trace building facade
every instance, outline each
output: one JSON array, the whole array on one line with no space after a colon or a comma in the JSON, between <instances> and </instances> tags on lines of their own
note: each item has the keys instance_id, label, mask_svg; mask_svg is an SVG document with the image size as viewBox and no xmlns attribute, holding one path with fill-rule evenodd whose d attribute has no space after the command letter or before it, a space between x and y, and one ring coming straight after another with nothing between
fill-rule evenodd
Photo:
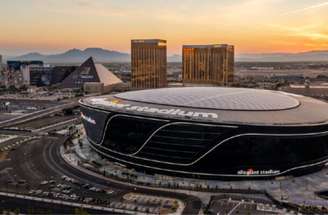
<instances>
[{"instance_id":1,"label":"building facade","mask_svg":"<svg viewBox=\"0 0 328 215\"><path fill-rule=\"evenodd\" d=\"M7 61L7 65L4 74L4 85L8 87L10 86L14 86L18 88L30 84L30 68L33 67L44 67L44 63L41 61Z\"/></svg>"},{"instance_id":2,"label":"building facade","mask_svg":"<svg viewBox=\"0 0 328 215\"><path fill-rule=\"evenodd\" d=\"M153 39L149 40L131 40L131 64L132 75L131 80L132 88L136 89L159 88L167 86L167 76L166 78L167 70L167 55L166 40Z\"/></svg>"},{"instance_id":3,"label":"building facade","mask_svg":"<svg viewBox=\"0 0 328 215\"><path fill-rule=\"evenodd\" d=\"M183 48L183 68L182 79L184 84L200 84L223 85L227 85L233 82L234 76L234 46L230 45L184 45Z\"/></svg>"}]
</instances>

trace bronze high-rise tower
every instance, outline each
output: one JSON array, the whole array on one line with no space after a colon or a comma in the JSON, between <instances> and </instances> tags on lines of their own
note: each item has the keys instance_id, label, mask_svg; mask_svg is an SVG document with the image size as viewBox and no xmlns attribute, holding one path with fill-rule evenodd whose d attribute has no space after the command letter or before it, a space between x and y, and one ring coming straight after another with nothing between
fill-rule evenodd
<instances>
[{"instance_id":1,"label":"bronze high-rise tower","mask_svg":"<svg viewBox=\"0 0 328 215\"><path fill-rule=\"evenodd\" d=\"M166 41L157 39L149 39L145 40L131 40L131 61L132 79L131 77L132 88L137 89L158 88L167 86L166 70L167 64L167 60Z\"/></svg>"},{"instance_id":2,"label":"bronze high-rise tower","mask_svg":"<svg viewBox=\"0 0 328 215\"><path fill-rule=\"evenodd\" d=\"M222 85L226 85L233 82L234 70L234 45L222 45L187 45L183 46L183 71L182 75L183 83L188 84L207 84Z\"/></svg>"}]
</instances>

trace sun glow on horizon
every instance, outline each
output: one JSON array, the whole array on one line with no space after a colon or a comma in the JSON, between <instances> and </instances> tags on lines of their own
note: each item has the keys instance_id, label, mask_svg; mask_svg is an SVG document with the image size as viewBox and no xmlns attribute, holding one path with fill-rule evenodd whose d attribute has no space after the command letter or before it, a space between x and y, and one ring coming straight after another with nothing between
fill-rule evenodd
<instances>
[{"instance_id":1,"label":"sun glow on horizon","mask_svg":"<svg viewBox=\"0 0 328 215\"><path fill-rule=\"evenodd\" d=\"M78 0L12 0L0 2L0 24L1 28L0 41L0 53L9 54L37 51L49 53L75 48L99 47L127 52L130 52L130 40L136 38L159 38L167 40L169 53L180 54L182 44L201 44L226 43L235 45L237 53L288 52L296 52L328 49L328 1L318 0L226 0L219 1L215 0L183 0L179 1L171 0Z\"/></svg>"}]
</instances>

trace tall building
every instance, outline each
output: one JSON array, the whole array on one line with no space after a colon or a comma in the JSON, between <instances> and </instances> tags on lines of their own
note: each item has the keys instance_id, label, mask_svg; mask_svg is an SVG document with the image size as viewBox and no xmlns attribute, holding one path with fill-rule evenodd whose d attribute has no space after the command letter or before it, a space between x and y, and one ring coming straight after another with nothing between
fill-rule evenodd
<instances>
[{"instance_id":1,"label":"tall building","mask_svg":"<svg viewBox=\"0 0 328 215\"><path fill-rule=\"evenodd\" d=\"M167 79L166 75L167 73L166 69L167 65L167 56L166 41L157 39L149 39L145 40L131 40L131 62L132 76L131 80L132 86L135 89L159 88L167 86Z\"/></svg>"},{"instance_id":2,"label":"tall building","mask_svg":"<svg viewBox=\"0 0 328 215\"><path fill-rule=\"evenodd\" d=\"M234 46L230 45L222 44L224 45L187 45L183 46L183 69L182 78L184 84L201 84L222 85L226 85L233 82L234 74Z\"/></svg>"},{"instance_id":3,"label":"tall building","mask_svg":"<svg viewBox=\"0 0 328 215\"><path fill-rule=\"evenodd\" d=\"M1 66L3 62L3 58L1 54L0 56L0 66Z\"/></svg>"}]
</instances>

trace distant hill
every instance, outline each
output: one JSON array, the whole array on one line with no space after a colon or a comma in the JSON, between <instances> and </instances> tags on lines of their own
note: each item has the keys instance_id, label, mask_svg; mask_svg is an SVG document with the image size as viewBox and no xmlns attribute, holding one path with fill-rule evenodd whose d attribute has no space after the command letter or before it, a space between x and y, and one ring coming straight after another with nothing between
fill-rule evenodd
<instances>
[{"instance_id":1,"label":"distant hill","mask_svg":"<svg viewBox=\"0 0 328 215\"><path fill-rule=\"evenodd\" d=\"M297 53L263 53L255 54L249 53L251 54L244 53L240 54L236 54L235 60L238 62L320 62L324 61L328 62L328 50L324 50L320 51L312 51ZM172 56L168 56L168 62L182 62L182 56L180 55L170 55Z\"/></svg>"},{"instance_id":2,"label":"distant hill","mask_svg":"<svg viewBox=\"0 0 328 215\"><path fill-rule=\"evenodd\" d=\"M130 62L131 58L130 54L116 51L112 50L108 50L100 48L88 48L84 50L76 49L72 49L62 53L50 55L44 55L36 52L23 55L16 57L8 57L4 59L17 60L41 60L47 63L82 63L87 59L92 56L97 62L105 63L118 62ZM274 53L246 54L236 54L236 61L241 62L291 62L314 61L328 61L328 50L323 50L321 51L313 51L297 53ZM168 57L168 62L182 62L182 55L172 55Z\"/></svg>"},{"instance_id":3,"label":"distant hill","mask_svg":"<svg viewBox=\"0 0 328 215\"><path fill-rule=\"evenodd\" d=\"M39 60L43 60L47 57L46 56L36 52L32 52L34 53L30 53L17 57L9 57L9 59L18 60L24 60L28 61Z\"/></svg>"},{"instance_id":4,"label":"distant hill","mask_svg":"<svg viewBox=\"0 0 328 215\"><path fill-rule=\"evenodd\" d=\"M116 51L102 49L100 48L88 48L84 50L76 49L72 49L62 53L50 55L45 55L38 53L30 53L20 56L12 58L9 59L14 60L41 60L47 63L81 63L85 61L87 59L92 56L97 62L126 62L130 61L130 56L129 54Z\"/></svg>"},{"instance_id":5,"label":"distant hill","mask_svg":"<svg viewBox=\"0 0 328 215\"><path fill-rule=\"evenodd\" d=\"M297 53L271 53L251 54L240 54L236 56L236 61L239 61L244 62L242 61L248 62L252 61L257 62L292 62L315 61L328 61L328 50L324 50L320 51L313 51Z\"/></svg>"}]
</instances>

